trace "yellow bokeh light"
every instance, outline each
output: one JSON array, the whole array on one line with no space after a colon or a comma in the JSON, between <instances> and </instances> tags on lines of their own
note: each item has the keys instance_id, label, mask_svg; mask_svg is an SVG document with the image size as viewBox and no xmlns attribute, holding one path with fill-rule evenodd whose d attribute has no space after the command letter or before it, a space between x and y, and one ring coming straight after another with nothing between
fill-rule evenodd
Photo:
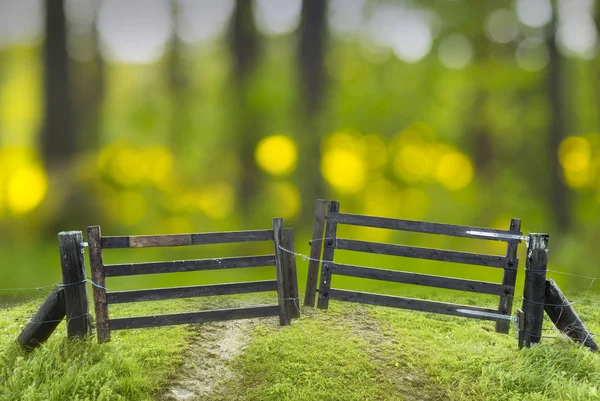
<instances>
[{"instance_id":1,"label":"yellow bokeh light","mask_svg":"<svg viewBox=\"0 0 600 401\"><path fill-rule=\"evenodd\" d=\"M269 192L271 193L274 199L275 212L277 216L286 219L288 219L296 217L300 211L301 203L301 197L299 192L295 185L290 182L280 182L272 184Z\"/></svg>"},{"instance_id":2,"label":"yellow bokeh light","mask_svg":"<svg viewBox=\"0 0 600 401\"><path fill-rule=\"evenodd\" d=\"M126 226L134 226L140 223L147 213L148 207L147 201L145 199L140 193L132 191L125 191L116 194L112 199L112 204L113 214L117 222Z\"/></svg>"},{"instance_id":3,"label":"yellow bokeh light","mask_svg":"<svg viewBox=\"0 0 600 401\"><path fill-rule=\"evenodd\" d=\"M338 191L342 193L355 193L359 191L365 186L366 180L366 166L362 157L357 153L344 149L333 149L327 151L323 156L321 166L322 174L326 181L334 187Z\"/></svg>"},{"instance_id":4,"label":"yellow bokeh light","mask_svg":"<svg viewBox=\"0 0 600 401\"><path fill-rule=\"evenodd\" d=\"M269 174L278 176L290 174L295 169L297 161L297 148L295 142L287 136L283 135L273 135L262 139L258 144L255 153L255 159L260 168Z\"/></svg>"},{"instance_id":5,"label":"yellow bokeh light","mask_svg":"<svg viewBox=\"0 0 600 401\"><path fill-rule=\"evenodd\" d=\"M0 125L2 125L4 133L14 139L19 138L21 143L27 143L30 138L33 139L41 116L41 105L39 72L35 66L36 60L32 65L20 63L18 67L9 72L0 91Z\"/></svg>"},{"instance_id":6,"label":"yellow bokeh light","mask_svg":"<svg viewBox=\"0 0 600 401\"><path fill-rule=\"evenodd\" d=\"M397 217L399 201L401 199L400 192L395 184L388 180L384 179L377 179L369 184L366 188L364 196L364 213L368 215L376 215L393 217Z\"/></svg>"},{"instance_id":7,"label":"yellow bokeh light","mask_svg":"<svg viewBox=\"0 0 600 401\"><path fill-rule=\"evenodd\" d=\"M48 179L44 170L37 163L32 163L15 168L7 178L6 187L6 203L8 208L13 214L18 215L26 214L38 207L45 197L48 189Z\"/></svg>"},{"instance_id":8,"label":"yellow bokeh light","mask_svg":"<svg viewBox=\"0 0 600 401\"><path fill-rule=\"evenodd\" d=\"M451 151L442 156L439 162L435 175L439 183L445 188L454 191L463 189L472 182L474 174L473 166L471 160L465 155L459 152Z\"/></svg>"},{"instance_id":9,"label":"yellow bokeh light","mask_svg":"<svg viewBox=\"0 0 600 401\"><path fill-rule=\"evenodd\" d=\"M337 149L342 149L358 154L362 155L364 148L365 143L361 141L361 139L358 134L353 132L347 131L337 131L324 138L321 147L321 151L323 154L329 151Z\"/></svg>"},{"instance_id":10,"label":"yellow bokeh light","mask_svg":"<svg viewBox=\"0 0 600 401\"><path fill-rule=\"evenodd\" d=\"M386 144L380 136L376 135L368 135L362 138L362 140L364 145L366 162L369 168L376 169L384 167L387 162L388 158L387 148Z\"/></svg>"},{"instance_id":11,"label":"yellow bokeh light","mask_svg":"<svg viewBox=\"0 0 600 401\"><path fill-rule=\"evenodd\" d=\"M235 204L235 190L230 184L223 182L213 184L204 188L200 197L200 201L199 206L203 213L209 217L216 220L222 219L228 217L233 211Z\"/></svg>"},{"instance_id":12,"label":"yellow bokeh light","mask_svg":"<svg viewBox=\"0 0 600 401\"><path fill-rule=\"evenodd\" d=\"M160 146L154 146L146 149L144 153L144 158L146 159L146 163L150 166L149 172L149 177L152 182L158 185L162 185L169 181L173 167L173 156L167 148Z\"/></svg>"},{"instance_id":13,"label":"yellow bokeh light","mask_svg":"<svg viewBox=\"0 0 600 401\"><path fill-rule=\"evenodd\" d=\"M588 168L583 170L574 171L566 169L564 171L564 176L566 184L570 187L574 189L581 189L589 186L593 183L595 176L595 172L592 168Z\"/></svg>"},{"instance_id":14,"label":"yellow bokeh light","mask_svg":"<svg viewBox=\"0 0 600 401\"><path fill-rule=\"evenodd\" d=\"M591 162L592 150L589 142L585 138L579 137L568 137L560 143L558 154L559 160L565 171L566 172L574 173L583 171L589 169Z\"/></svg>"},{"instance_id":15,"label":"yellow bokeh light","mask_svg":"<svg viewBox=\"0 0 600 401\"><path fill-rule=\"evenodd\" d=\"M400 214L405 218L419 220L423 219L429 211L431 201L429 196L422 190L415 188L407 188L401 192L400 199L401 197Z\"/></svg>"}]
</instances>

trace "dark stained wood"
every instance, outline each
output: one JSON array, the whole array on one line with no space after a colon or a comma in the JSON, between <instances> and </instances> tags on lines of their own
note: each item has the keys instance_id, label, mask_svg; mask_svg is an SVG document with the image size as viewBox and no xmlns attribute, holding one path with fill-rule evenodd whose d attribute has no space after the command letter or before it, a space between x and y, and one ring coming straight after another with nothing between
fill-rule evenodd
<instances>
[{"instance_id":1,"label":"dark stained wood","mask_svg":"<svg viewBox=\"0 0 600 401\"><path fill-rule=\"evenodd\" d=\"M266 306L259 306L230 309L213 310L197 312L184 313L164 315L136 317L110 319L110 330L120 330L186 324L203 323L213 321L218 321L261 317L278 316L279 312L279 305L270 305Z\"/></svg>"},{"instance_id":2,"label":"dark stained wood","mask_svg":"<svg viewBox=\"0 0 600 401\"><path fill-rule=\"evenodd\" d=\"M285 299L286 297L285 270L285 262L283 254L284 253L281 249L283 241L282 233L283 227L283 219L279 218L274 218L272 223L273 225L275 260L277 283L278 302L279 310L280 325L290 325L290 315L288 315L288 310Z\"/></svg>"},{"instance_id":3,"label":"dark stained wood","mask_svg":"<svg viewBox=\"0 0 600 401\"><path fill-rule=\"evenodd\" d=\"M359 266L339 264L331 264L333 274L355 277L382 280L393 282L428 286L449 289L496 295L514 294L514 287L506 286L495 283L469 280L438 276L407 272L388 270Z\"/></svg>"},{"instance_id":4,"label":"dark stained wood","mask_svg":"<svg viewBox=\"0 0 600 401\"><path fill-rule=\"evenodd\" d=\"M297 275L296 268L296 259L294 254L289 252L284 251L282 255L284 264L284 283L286 303L289 318L299 318L301 314L299 300ZM282 243L282 247L292 252L295 252L294 236L294 232L292 228L283 228Z\"/></svg>"},{"instance_id":5,"label":"dark stained wood","mask_svg":"<svg viewBox=\"0 0 600 401\"><path fill-rule=\"evenodd\" d=\"M467 314L459 312L458 309L490 313L497 313L497 310L464 305L437 302L408 298L368 293L334 289L330 289L329 294L329 298L333 300L337 300L362 303L382 306L386 306L418 311L449 315L466 317L484 320L498 320L491 317Z\"/></svg>"},{"instance_id":6,"label":"dark stained wood","mask_svg":"<svg viewBox=\"0 0 600 401\"><path fill-rule=\"evenodd\" d=\"M60 287L53 290L32 318L23 329L18 337L17 341L22 348L30 350L35 348L47 340L65 316L64 288Z\"/></svg>"},{"instance_id":7,"label":"dark stained wood","mask_svg":"<svg viewBox=\"0 0 600 401\"><path fill-rule=\"evenodd\" d=\"M526 263L526 272L522 308L525 314L525 329L526 333L525 346L529 346L533 343L537 343L541 341L542 328L544 313L546 278L549 235L545 234L529 234L529 244Z\"/></svg>"},{"instance_id":8,"label":"dark stained wood","mask_svg":"<svg viewBox=\"0 0 600 401\"><path fill-rule=\"evenodd\" d=\"M106 290L105 276L102 252L101 235L100 226L91 226L87 228L90 264L91 266L92 279L95 284L93 287L93 292L96 320L96 327L98 342L103 343L110 340L109 317L108 311Z\"/></svg>"},{"instance_id":9,"label":"dark stained wood","mask_svg":"<svg viewBox=\"0 0 600 401\"><path fill-rule=\"evenodd\" d=\"M501 241L515 243L520 243L519 239L504 239L467 234L467 231L476 231L488 233L505 234L520 234L520 232L493 229L487 228L426 222L406 220L341 213L334 213L327 216L328 221L333 221L340 224L356 225L361 226L392 229L396 230L445 235L470 238Z\"/></svg>"},{"instance_id":10,"label":"dark stained wood","mask_svg":"<svg viewBox=\"0 0 600 401\"><path fill-rule=\"evenodd\" d=\"M498 309L499 313L509 315L512 313L513 299L513 294L505 294L501 296ZM518 269L516 264L515 269L505 269L503 277L502 284L507 286L514 287L516 283ZM517 259L518 243L508 243L507 245L506 258ZM496 321L496 332L508 334L510 327L510 321ZM521 219L511 218L509 231L514 232L520 232L521 228Z\"/></svg>"},{"instance_id":11,"label":"dark stained wood","mask_svg":"<svg viewBox=\"0 0 600 401\"><path fill-rule=\"evenodd\" d=\"M544 309L554 324L557 329L575 341L580 343L594 351L598 351L598 346L590 332L589 332L580 318L560 289L552 279L547 279L545 289L545 304Z\"/></svg>"},{"instance_id":12,"label":"dark stained wood","mask_svg":"<svg viewBox=\"0 0 600 401\"><path fill-rule=\"evenodd\" d=\"M335 249L335 239L337 232L337 222L328 218L326 227L323 256L323 261L321 268L321 277L319 289L319 296L317 304L318 308L323 309L328 309L329 294L329 290L331 287L331 278L332 276L329 264L328 262L333 262ZM339 210L339 202L335 201L329 201L328 216L337 213Z\"/></svg>"},{"instance_id":13,"label":"dark stained wood","mask_svg":"<svg viewBox=\"0 0 600 401\"><path fill-rule=\"evenodd\" d=\"M304 302L305 307L306 306L314 307L319 270L319 264L318 260L321 259L321 255L323 247L323 233L325 225L325 218L327 210L327 200L318 199L316 202L315 218L313 224L313 230L310 245L311 246L310 255L311 260L308 263L308 270Z\"/></svg>"},{"instance_id":14,"label":"dark stained wood","mask_svg":"<svg viewBox=\"0 0 600 401\"><path fill-rule=\"evenodd\" d=\"M518 309L516 315L518 319L518 345L519 349L523 348L526 342L525 321L525 314L522 309Z\"/></svg>"},{"instance_id":15,"label":"dark stained wood","mask_svg":"<svg viewBox=\"0 0 600 401\"><path fill-rule=\"evenodd\" d=\"M153 247L183 246L213 244L264 241L273 241L273 230L264 230L252 230L227 232L205 233L186 234L164 235L132 236L124 236L102 237L102 248L130 248Z\"/></svg>"},{"instance_id":16,"label":"dark stained wood","mask_svg":"<svg viewBox=\"0 0 600 401\"><path fill-rule=\"evenodd\" d=\"M337 238L333 245L338 249L389 255L450 262L483 266L504 268L508 266L509 264L513 266L517 263L516 259L507 258L502 256L469 253L436 249L407 246L391 244L371 242Z\"/></svg>"},{"instance_id":17,"label":"dark stained wood","mask_svg":"<svg viewBox=\"0 0 600 401\"><path fill-rule=\"evenodd\" d=\"M65 291L64 294L67 323L67 334L69 338L75 338L89 335L91 331L91 323L90 323L85 271L86 271L83 250L83 237L81 231L71 231L58 233L63 282Z\"/></svg>"},{"instance_id":18,"label":"dark stained wood","mask_svg":"<svg viewBox=\"0 0 600 401\"><path fill-rule=\"evenodd\" d=\"M105 277L111 277L135 275L169 273L197 271L204 270L214 270L234 268L244 268L266 266L274 266L276 262L275 255L264 255L260 256L232 257L213 259L187 260L177 261L122 264L105 265Z\"/></svg>"},{"instance_id":19,"label":"dark stained wood","mask_svg":"<svg viewBox=\"0 0 600 401\"><path fill-rule=\"evenodd\" d=\"M266 280L264 281L244 282L234 283L194 286L154 289L127 291L111 292L107 294L107 300L109 304L162 300L206 296L247 293L254 292L277 291L277 284L276 280Z\"/></svg>"}]
</instances>

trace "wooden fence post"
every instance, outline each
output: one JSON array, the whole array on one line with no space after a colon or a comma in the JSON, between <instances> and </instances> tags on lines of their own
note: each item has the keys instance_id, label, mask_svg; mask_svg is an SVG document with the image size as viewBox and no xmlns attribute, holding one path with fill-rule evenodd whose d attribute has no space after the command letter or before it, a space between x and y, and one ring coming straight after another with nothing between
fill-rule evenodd
<instances>
[{"instance_id":1,"label":"wooden fence post","mask_svg":"<svg viewBox=\"0 0 600 401\"><path fill-rule=\"evenodd\" d=\"M532 343L537 343L541 340L543 317L544 317L545 295L549 235L545 234L530 234L528 240L528 244L526 266L526 271L522 309L525 315L524 334L522 341L522 345L529 347Z\"/></svg>"},{"instance_id":2,"label":"wooden fence post","mask_svg":"<svg viewBox=\"0 0 600 401\"><path fill-rule=\"evenodd\" d=\"M318 199L316 202L316 206L315 219L313 225L312 238L310 244L310 259L308 263L308 270L305 294L304 305L307 306L314 307L315 301L316 291L319 275L319 264L318 260L321 259L321 254L323 246L323 234L327 209L327 200Z\"/></svg>"},{"instance_id":3,"label":"wooden fence post","mask_svg":"<svg viewBox=\"0 0 600 401\"><path fill-rule=\"evenodd\" d=\"M272 222L273 226L274 241L275 257L276 271L279 312L280 325L290 325L290 318L286 304L285 297L286 299L285 277L284 268L285 260L284 262L283 252L280 247L282 244L283 218L274 218Z\"/></svg>"},{"instance_id":4,"label":"wooden fence post","mask_svg":"<svg viewBox=\"0 0 600 401\"><path fill-rule=\"evenodd\" d=\"M47 340L65 316L64 287L58 287L52 291L39 309L21 332L17 340L21 347L27 350L32 350Z\"/></svg>"},{"instance_id":5,"label":"wooden fence post","mask_svg":"<svg viewBox=\"0 0 600 401\"><path fill-rule=\"evenodd\" d=\"M296 267L296 261L294 251L295 253L294 238L294 233L293 228L283 229L283 237L282 246L290 252L284 252L283 256L284 264L284 285L286 292L285 296L288 313L289 318L299 318L301 314L299 307L299 302L298 287Z\"/></svg>"},{"instance_id":6,"label":"wooden fence post","mask_svg":"<svg viewBox=\"0 0 600 401\"><path fill-rule=\"evenodd\" d=\"M72 231L68 232L62 232L58 234L59 245L64 289L64 297L67 325L67 334L69 338L81 337L90 334L91 330L86 283L83 241L83 237L81 231Z\"/></svg>"},{"instance_id":7,"label":"wooden fence post","mask_svg":"<svg viewBox=\"0 0 600 401\"><path fill-rule=\"evenodd\" d=\"M514 294L507 294L500 297L500 301L498 310L500 314L506 314L510 315L512 312L513 300ZM502 284L508 286L515 287L518 265L511 268L509 267L504 269ZM508 334L510 327L510 321L502 320L496 321L496 332ZM516 259L517 257L518 243L508 243L507 245L506 258ZM521 219L511 218L509 231L520 232L521 230Z\"/></svg>"},{"instance_id":8,"label":"wooden fence post","mask_svg":"<svg viewBox=\"0 0 600 401\"><path fill-rule=\"evenodd\" d=\"M96 318L96 327L98 342L102 343L110 341L110 332L107 301L104 267L102 255L101 235L100 226L87 226L90 261L93 284L94 303Z\"/></svg>"},{"instance_id":9,"label":"wooden fence post","mask_svg":"<svg viewBox=\"0 0 600 401\"><path fill-rule=\"evenodd\" d=\"M327 309L329 300L329 292L331 285L331 280L332 274L330 268L327 264L327 262L333 262L335 246L335 239L337 231L337 223L333 223L328 219L325 235L325 241L324 239L325 247L323 253L323 261L321 269L321 280L319 288L319 296L317 306L321 309ZM335 201L331 201L329 204L329 209L328 213L337 213L339 210L339 202Z\"/></svg>"}]
</instances>

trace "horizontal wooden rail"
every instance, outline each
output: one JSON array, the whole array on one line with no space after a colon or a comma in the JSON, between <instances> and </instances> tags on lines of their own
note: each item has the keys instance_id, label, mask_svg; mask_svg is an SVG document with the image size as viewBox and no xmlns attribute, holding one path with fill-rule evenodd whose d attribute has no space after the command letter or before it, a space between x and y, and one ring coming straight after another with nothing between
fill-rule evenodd
<instances>
[{"instance_id":1,"label":"horizontal wooden rail","mask_svg":"<svg viewBox=\"0 0 600 401\"><path fill-rule=\"evenodd\" d=\"M490 255L453 251L398 245L345 239L341 238L337 238L333 245L337 249L388 255L450 262L500 268L514 268L517 264L518 260L501 256Z\"/></svg>"},{"instance_id":2,"label":"horizontal wooden rail","mask_svg":"<svg viewBox=\"0 0 600 401\"><path fill-rule=\"evenodd\" d=\"M177 261L122 264L104 265L105 277L129 276L132 275L153 274L183 272L187 272L205 270L213 270L233 268L242 268L266 266L275 266L275 255L264 255L260 256L233 257L213 259L187 260Z\"/></svg>"},{"instance_id":3,"label":"horizontal wooden rail","mask_svg":"<svg viewBox=\"0 0 600 401\"><path fill-rule=\"evenodd\" d=\"M495 309L482 308L468 305L463 305L437 302L408 298L375 294L371 293L359 292L335 289L331 289L329 293L329 298L335 300L364 303L374 305L401 308L410 310L457 316L486 320L498 321L499 319L487 316L481 316L463 313L458 311L458 309L496 314L499 312Z\"/></svg>"},{"instance_id":4,"label":"horizontal wooden rail","mask_svg":"<svg viewBox=\"0 0 600 401\"><path fill-rule=\"evenodd\" d=\"M135 248L158 247L185 246L212 244L231 243L273 240L273 230L250 230L246 231L222 232L210 233L188 234L160 235L126 236L107 236L101 238L102 248Z\"/></svg>"},{"instance_id":5,"label":"horizontal wooden rail","mask_svg":"<svg viewBox=\"0 0 600 401\"><path fill-rule=\"evenodd\" d=\"M127 291L113 292L107 293L107 303L112 304L161 300L199 297L203 296L222 295L236 294L256 292L277 291L277 284L276 280L259 281L209 285L180 287Z\"/></svg>"},{"instance_id":6,"label":"horizontal wooden rail","mask_svg":"<svg viewBox=\"0 0 600 401\"><path fill-rule=\"evenodd\" d=\"M404 231L416 232L432 234L439 234L460 237L479 239L502 241L510 243L520 243L520 239L511 239L483 236L467 233L467 231L472 231L496 234L521 234L521 232L468 226L463 226L447 224L416 221L351 214L339 213L329 213L327 217L328 221L341 224L390 229Z\"/></svg>"},{"instance_id":7,"label":"horizontal wooden rail","mask_svg":"<svg viewBox=\"0 0 600 401\"><path fill-rule=\"evenodd\" d=\"M330 264L333 274L354 277L388 281L393 282L418 285L480 293L494 295L512 295L514 292L514 288L509 286L494 283L461 279L439 276L381 269L358 266L338 264Z\"/></svg>"},{"instance_id":8,"label":"horizontal wooden rail","mask_svg":"<svg viewBox=\"0 0 600 401\"><path fill-rule=\"evenodd\" d=\"M135 317L111 319L109 322L110 330L118 330L154 327L184 324L202 323L212 321L218 321L249 318L273 316L279 315L279 305L268 305L266 306L260 306L230 309L213 310L197 312L183 313L164 315Z\"/></svg>"}]
</instances>

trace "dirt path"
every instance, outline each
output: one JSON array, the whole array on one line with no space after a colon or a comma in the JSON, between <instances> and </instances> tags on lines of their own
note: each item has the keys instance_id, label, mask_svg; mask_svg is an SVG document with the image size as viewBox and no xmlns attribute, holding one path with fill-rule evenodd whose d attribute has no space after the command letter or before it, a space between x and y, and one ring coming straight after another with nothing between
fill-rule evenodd
<instances>
[{"instance_id":1,"label":"dirt path","mask_svg":"<svg viewBox=\"0 0 600 401\"><path fill-rule=\"evenodd\" d=\"M195 328L196 333L188 351L184 355L184 363L179 370L178 376L167 391L156 400L162 401L191 401L202 400L216 392L223 383L232 378L235 374L229 367L230 361L243 350L250 340L253 327L257 324L260 319L252 319L248 320L241 320L203 324Z\"/></svg>"}]
</instances>

